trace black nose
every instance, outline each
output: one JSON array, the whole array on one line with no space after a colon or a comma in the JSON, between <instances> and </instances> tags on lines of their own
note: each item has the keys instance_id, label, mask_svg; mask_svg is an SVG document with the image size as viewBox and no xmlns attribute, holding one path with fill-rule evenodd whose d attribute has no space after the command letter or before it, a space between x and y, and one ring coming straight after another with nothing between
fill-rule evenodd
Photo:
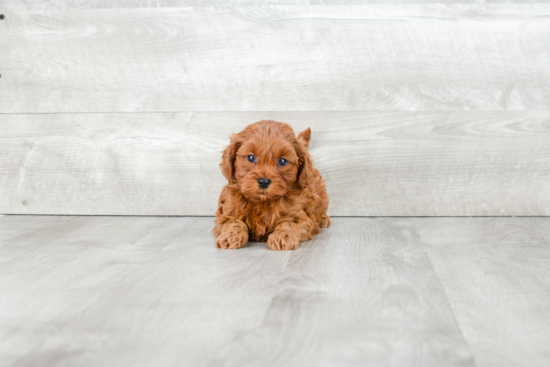
<instances>
[{"instance_id":1,"label":"black nose","mask_svg":"<svg viewBox=\"0 0 550 367\"><path fill-rule=\"evenodd\" d=\"M264 178L259 178L258 180L258 184L260 188L266 188L270 185L271 181L270 179Z\"/></svg>"}]
</instances>

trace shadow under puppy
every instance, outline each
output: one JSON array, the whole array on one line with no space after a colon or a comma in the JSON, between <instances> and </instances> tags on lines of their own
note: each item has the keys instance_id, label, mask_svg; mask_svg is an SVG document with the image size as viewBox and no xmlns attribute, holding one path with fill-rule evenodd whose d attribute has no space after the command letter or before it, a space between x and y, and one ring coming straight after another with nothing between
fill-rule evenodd
<instances>
[{"instance_id":1,"label":"shadow under puppy","mask_svg":"<svg viewBox=\"0 0 550 367\"><path fill-rule=\"evenodd\" d=\"M288 124L269 120L262 120L246 127L242 132L232 135L230 144L223 153L221 169L228 182L220 194L214 229L216 233L216 246L223 249L236 249L244 246L249 239L266 242L271 250L289 250L296 249L300 242L309 240L323 228L330 226L330 218L326 213L329 202L324 181L319 172L314 166L307 150L311 135L310 127L296 137L293 129Z\"/></svg>"}]
</instances>

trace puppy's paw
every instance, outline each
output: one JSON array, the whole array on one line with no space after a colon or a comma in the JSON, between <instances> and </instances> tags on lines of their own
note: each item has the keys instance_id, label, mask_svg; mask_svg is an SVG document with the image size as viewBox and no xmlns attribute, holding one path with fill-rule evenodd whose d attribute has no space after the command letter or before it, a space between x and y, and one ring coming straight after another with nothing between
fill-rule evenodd
<instances>
[{"instance_id":1,"label":"puppy's paw","mask_svg":"<svg viewBox=\"0 0 550 367\"><path fill-rule=\"evenodd\" d=\"M248 239L248 233L241 230L230 229L223 232L216 238L216 247L223 249L235 249L243 247L247 243Z\"/></svg>"},{"instance_id":2,"label":"puppy's paw","mask_svg":"<svg viewBox=\"0 0 550 367\"><path fill-rule=\"evenodd\" d=\"M297 233L290 232L284 231L275 231L269 235L267 242L268 246L271 250L277 251L281 251L293 250L297 248L299 244L299 237Z\"/></svg>"},{"instance_id":3,"label":"puppy's paw","mask_svg":"<svg viewBox=\"0 0 550 367\"><path fill-rule=\"evenodd\" d=\"M325 214L321 219L320 226L322 228L326 228L330 226L331 225L331 221L329 216Z\"/></svg>"}]
</instances>

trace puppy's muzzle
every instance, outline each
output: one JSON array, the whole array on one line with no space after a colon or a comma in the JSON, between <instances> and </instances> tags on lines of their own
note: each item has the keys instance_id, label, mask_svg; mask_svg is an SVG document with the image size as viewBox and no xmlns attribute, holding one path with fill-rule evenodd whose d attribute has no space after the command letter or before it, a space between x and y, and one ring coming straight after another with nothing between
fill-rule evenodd
<instances>
[{"instance_id":1,"label":"puppy's muzzle","mask_svg":"<svg viewBox=\"0 0 550 367\"><path fill-rule=\"evenodd\" d=\"M271 181L270 179L264 178L259 178L258 180L258 184L260 188L265 189L270 185Z\"/></svg>"}]
</instances>

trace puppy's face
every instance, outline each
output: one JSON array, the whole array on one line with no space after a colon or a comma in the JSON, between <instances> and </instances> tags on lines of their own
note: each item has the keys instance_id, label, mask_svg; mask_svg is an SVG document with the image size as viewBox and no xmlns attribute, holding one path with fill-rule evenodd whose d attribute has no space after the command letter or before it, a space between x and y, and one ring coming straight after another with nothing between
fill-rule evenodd
<instances>
[{"instance_id":1,"label":"puppy's face","mask_svg":"<svg viewBox=\"0 0 550 367\"><path fill-rule=\"evenodd\" d=\"M295 186L304 167L307 154L305 147L298 142L292 129L289 125L272 121L261 121L247 127L240 133L232 136L231 143L223 154L222 170L228 180L238 184L243 195L250 201L257 202L274 200L283 196Z\"/></svg>"},{"instance_id":2,"label":"puppy's face","mask_svg":"<svg viewBox=\"0 0 550 367\"><path fill-rule=\"evenodd\" d=\"M286 140L279 137L266 134L258 134L255 138L249 139L244 142L238 150L235 162L235 176L245 197L252 201L264 201L276 199L286 194L295 182L297 177L299 163L295 148L291 143Z\"/></svg>"}]
</instances>

